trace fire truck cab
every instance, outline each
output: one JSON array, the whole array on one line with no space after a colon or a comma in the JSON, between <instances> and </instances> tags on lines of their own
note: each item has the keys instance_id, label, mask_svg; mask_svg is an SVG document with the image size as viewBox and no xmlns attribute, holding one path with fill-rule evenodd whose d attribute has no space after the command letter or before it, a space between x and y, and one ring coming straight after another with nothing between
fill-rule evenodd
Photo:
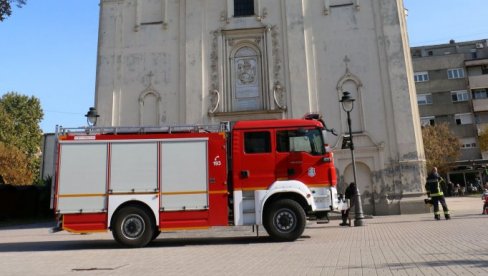
<instances>
[{"instance_id":1,"label":"fire truck cab","mask_svg":"<svg viewBox=\"0 0 488 276\"><path fill-rule=\"evenodd\" d=\"M332 153L325 144L325 127L322 120L304 119L241 121L234 124L222 124L216 129L200 126L180 126L149 128L82 128L74 129L58 128L57 133L57 159L53 203L58 220L57 230L84 233L111 230L115 240L127 247L138 247L145 246L163 231L202 229L214 226L262 225L273 239L284 241L291 241L299 238L305 228L307 216L323 214L337 209L336 176Z\"/></svg>"}]
</instances>

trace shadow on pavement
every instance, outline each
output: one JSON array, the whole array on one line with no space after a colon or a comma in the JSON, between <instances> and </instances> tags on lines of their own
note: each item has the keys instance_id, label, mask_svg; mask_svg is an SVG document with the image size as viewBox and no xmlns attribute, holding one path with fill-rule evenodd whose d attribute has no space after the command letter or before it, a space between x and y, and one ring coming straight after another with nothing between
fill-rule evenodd
<instances>
[{"instance_id":1,"label":"shadow on pavement","mask_svg":"<svg viewBox=\"0 0 488 276\"><path fill-rule=\"evenodd\" d=\"M454 265L463 266L477 267L482 268L487 268L488 266L488 262L484 260L475 260L461 259L457 259L459 260L439 261L430 261L414 263L396 263L388 264L388 266L392 268L397 267L401 268L410 267L417 267L421 269L423 267L445 267Z\"/></svg>"},{"instance_id":2,"label":"shadow on pavement","mask_svg":"<svg viewBox=\"0 0 488 276\"><path fill-rule=\"evenodd\" d=\"M57 222L50 220L46 220L48 221L34 223L28 222L17 222L3 221L5 222L0 221L0 231L5 230L13 230L26 229L47 228L51 228L55 226Z\"/></svg>"},{"instance_id":3,"label":"shadow on pavement","mask_svg":"<svg viewBox=\"0 0 488 276\"><path fill-rule=\"evenodd\" d=\"M32 252L55 251L91 250L125 249L113 240L72 240L68 241L52 241L30 242L8 243L0 244L0 253L11 252ZM188 246L215 245L229 245L250 244L279 243L266 236L264 237L216 237L182 238L166 238L156 239L147 246L149 248L181 247ZM295 242L298 242L303 239L309 239L311 236L303 236Z\"/></svg>"}]
</instances>

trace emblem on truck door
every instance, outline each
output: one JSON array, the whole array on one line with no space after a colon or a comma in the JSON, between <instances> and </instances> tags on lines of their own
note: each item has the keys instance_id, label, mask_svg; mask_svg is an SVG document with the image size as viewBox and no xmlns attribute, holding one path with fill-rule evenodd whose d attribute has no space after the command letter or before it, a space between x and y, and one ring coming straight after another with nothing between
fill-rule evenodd
<instances>
[{"instance_id":1,"label":"emblem on truck door","mask_svg":"<svg viewBox=\"0 0 488 276\"><path fill-rule=\"evenodd\" d=\"M222 162L220 160L220 156L218 155L214 158L213 165L216 166L221 166L222 164Z\"/></svg>"},{"instance_id":2,"label":"emblem on truck door","mask_svg":"<svg viewBox=\"0 0 488 276\"><path fill-rule=\"evenodd\" d=\"M313 177L316 175L315 169L314 167L310 167L309 169L308 167L308 176Z\"/></svg>"},{"instance_id":3,"label":"emblem on truck door","mask_svg":"<svg viewBox=\"0 0 488 276\"><path fill-rule=\"evenodd\" d=\"M311 177L315 177L316 173L316 171L314 167L310 167L308 170L308 176Z\"/></svg>"}]
</instances>

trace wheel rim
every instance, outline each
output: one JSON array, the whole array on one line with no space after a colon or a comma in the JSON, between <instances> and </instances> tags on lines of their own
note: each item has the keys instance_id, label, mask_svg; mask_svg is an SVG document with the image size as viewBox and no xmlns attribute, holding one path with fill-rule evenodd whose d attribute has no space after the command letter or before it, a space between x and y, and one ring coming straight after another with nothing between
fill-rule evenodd
<instances>
[{"instance_id":1,"label":"wheel rim","mask_svg":"<svg viewBox=\"0 0 488 276\"><path fill-rule=\"evenodd\" d=\"M145 230L145 225L144 220L141 216L136 214L132 214L124 218L124 219L121 226L122 234L123 234L125 238L133 240L140 238L143 234Z\"/></svg>"},{"instance_id":2,"label":"wheel rim","mask_svg":"<svg viewBox=\"0 0 488 276\"><path fill-rule=\"evenodd\" d=\"M294 230L296 226L297 217L296 217L295 213L288 209L280 209L276 214L274 217L274 224L277 230L281 232L286 233L290 232Z\"/></svg>"}]
</instances>

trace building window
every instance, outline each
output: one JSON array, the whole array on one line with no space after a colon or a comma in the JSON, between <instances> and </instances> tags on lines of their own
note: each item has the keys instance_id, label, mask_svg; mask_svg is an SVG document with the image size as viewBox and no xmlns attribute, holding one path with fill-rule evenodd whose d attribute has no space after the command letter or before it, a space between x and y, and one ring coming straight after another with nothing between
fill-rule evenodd
<instances>
[{"instance_id":1,"label":"building window","mask_svg":"<svg viewBox=\"0 0 488 276\"><path fill-rule=\"evenodd\" d=\"M271 152L271 146L270 133L268 132L249 132L244 134L244 139L245 153L267 153Z\"/></svg>"},{"instance_id":2,"label":"building window","mask_svg":"<svg viewBox=\"0 0 488 276\"><path fill-rule=\"evenodd\" d=\"M251 16L255 15L254 6L254 0L234 0L234 15L235 17L246 16Z\"/></svg>"},{"instance_id":3,"label":"building window","mask_svg":"<svg viewBox=\"0 0 488 276\"><path fill-rule=\"evenodd\" d=\"M309 153L313 155L320 155L324 154L324 149L323 144L322 133L317 129L312 129L308 130L291 130L277 131L276 138L277 144L276 148L278 152L305 152Z\"/></svg>"},{"instance_id":4,"label":"building window","mask_svg":"<svg viewBox=\"0 0 488 276\"><path fill-rule=\"evenodd\" d=\"M481 71L483 75L484 75L488 74L488 65L481 65Z\"/></svg>"},{"instance_id":5,"label":"building window","mask_svg":"<svg viewBox=\"0 0 488 276\"><path fill-rule=\"evenodd\" d=\"M466 149L475 148L477 147L476 138L472 137L467 137L469 138L460 138L461 149Z\"/></svg>"},{"instance_id":6,"label":"building window","mask_svg":"<svg viewBox=\"0 0 488 276\"><path fill-rule=\"evenodd\" d=\"M487 89L474 89L472 92L474 100L475 99L484 99L488 98L488 96Z\"/></svg>"},{"instance_id":7,"label":"building window","mask_svg":"<svg viewBox=\"0 0 488 276\"><path fill-rule=\"evenodd\" d=\"M417 97L417 101L418 105L426 105L431 104L433 103L432 99L432 95L430 93L428 94L418 94Z\"/></svg>"},{"instance_id":8,"label":"building window","mask_svg":"<svg viewBox=\"0 0 488 276\"><path fill-rule=\"evenodd\" d=\"M421 124L422 127L429 126L434 126L435 124L435 117L433 116L425 116L427 117L422 117L420 118Z\"/></svg>"},{"instance_id":9,"label":"building window","mask_svg":"<svg viewBox=\"0 0 488 276\"><path fill-rule=\"evenodd\" d=\"M466 91L468 90L462 90L458 91L453 91L451 92L452 102L461 102L468 101L469 99L469 93Z\"/></svg>"},{"instance_id":10,"label":"building window","mask_svg":"<svg viewBox=\"0 0 488 276\"><path fill-rule=\"evenodd\" d=\"M428 72L418 72L414 73L414 78L415 82L425 82L429 80L429 77Z\"/></svg>"},{"instance_id":11,"label":"building window","mask_svg":"<svg viewBox=\"0 0 488 276\"><path fill-rule=\"evenodd\" d=\"M460 125L473 124L473 117L471 113L465 113L461 114L455 114L455 121L457 125Z\"/></svg>"},{"instance_id":12,"label":"building window","mask_svg":"<svg viewBox=\"0 0 488 276\"><path fill-rule=\"evenodd\" d=\"M447 69L448 79L455 79L464 78L465 76L464 69L462 68L457 68L453 69Z\"/></svg>"}]
</instances>

